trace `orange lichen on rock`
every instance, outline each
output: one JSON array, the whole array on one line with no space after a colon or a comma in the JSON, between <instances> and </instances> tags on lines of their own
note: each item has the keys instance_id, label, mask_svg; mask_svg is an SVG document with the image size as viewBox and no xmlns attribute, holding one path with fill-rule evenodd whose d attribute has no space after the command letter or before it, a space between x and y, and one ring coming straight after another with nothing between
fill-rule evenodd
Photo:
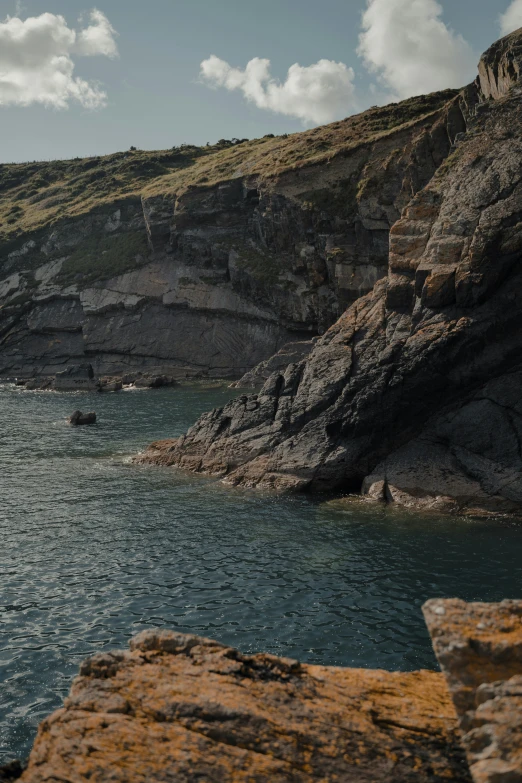
<instances>
[{"instance_id":1,"label":"orange lichen on rock","mask_svg":"<svg viewBox=\"0 0 522 783\"><path fill-rule=\"evenodd\" d=\"M519 783L522 779L522 601L505 600L500 603L468 603L453 599L428 601L423 609L436 654L448 681L463 732L463 742L475 783Z\"/></svg>"},{"instance_id":2,"label":"orange lichen on rock","mask_svg":"<svg viewBox=\"0 0 522 783\"><path fill-rule=\"evenodd\" d=\"M470 781L459 739L456 718L442 675L433 672L395 673L307 665L265 654L248 656L211 640L164 631L146 631L131 641L131 652L103 653L85 661L63 708L42 723L22 783L69 781L153 783L163 781L221 783L317 783L386 781L390 783L433 781Z\"/></svg>"}]
</instances>

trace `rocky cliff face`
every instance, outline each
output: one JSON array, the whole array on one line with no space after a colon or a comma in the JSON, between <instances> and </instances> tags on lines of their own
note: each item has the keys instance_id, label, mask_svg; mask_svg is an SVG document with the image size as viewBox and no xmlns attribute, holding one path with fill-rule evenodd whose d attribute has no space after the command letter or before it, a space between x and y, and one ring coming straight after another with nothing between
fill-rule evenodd
<instances>
[{"instance_id":1,"label":"rocky cliff face","mask_svg":"<svg viewBox=\"0 0 522 783\"><path fill-rule=\"evenodd\" d=\"M231 483L312 491L362 491L372 498L445 510L518 512L522 505L522 408L520 403L522 326L522 144L519 131L522 118L522 88L518 81L521 31L496 44L482 59L478 83L464 91L459 101L469 107L466 132L457 136L453 149L426 187L414 196L390 231L389 273L366 295L353 304L316 344L308 358L270 377L258 395L245 396L205 416L180 441L154 445L143 458L223 476Z\"/></svg>"},{"instance_id":2,"label":"rocky cliff face","mask_svg":"<svg viewBox=\"0 0 522 783\"><path fill-rule=\"evenodd\" d=\"M0 376L51 375L68 364L89 360L98 374L143 370L167 372L173 376L204 375L237 378L284 346L324 332L354 300L368 292L387 273L389 233L405 205L428 182L449 153L455 137L465 130L470 109L467 98L450 91L404 102L305 133L207 149L150 154L135 153L85 161L0 167Z\"/></svg>"}]
</instances>

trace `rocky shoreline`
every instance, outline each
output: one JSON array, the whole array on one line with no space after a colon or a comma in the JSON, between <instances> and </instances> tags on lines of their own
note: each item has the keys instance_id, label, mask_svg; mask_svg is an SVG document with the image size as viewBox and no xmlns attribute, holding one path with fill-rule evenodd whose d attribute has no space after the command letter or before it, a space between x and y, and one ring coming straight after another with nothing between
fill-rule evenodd
<instances>
[{"instance_id":1,"label":"rocky shoreline","mask_svg":"<svg viewBox=\"0 0 522 783\"><path fill-rule=\"evenodd\" d=\"M522 507L522 366L520 362L522 277L522 145L519 132L522 116L520 72L522 67L522 31L518 31L496 43L481 59L478 80L453 99L465 126L454 142L451 152L426 186L419 190L391 228L388 272L367 295L360 297L312 347L308 356L272 373L258 394L241 396L224 407L202 416L183 438L153 444L137 461L143 463L168 465L221 477L230 484L298 492L360 493L372 500L459 514L520 514Z\"/></svg>"},{"instance_id":2,"label":"rocky shoreline","mask_svg":"<svg viewBox=\"0 0 522 783\"><path fill-rule=\"evenodd\" d=\"M28 764L20 779L24 783L70 781L154 783L207 781L245 783L321 783L333 781L357 783L457 782L468 783L514 783L522 778L522 601L505 601L499 604L467 604L463 601L434 599L424 606L425 617L443 673L424 671L404 673L316 666L265 654L246 655L212 640L161 630L147 630L131 640L130 650L99 654L84 662L63 707L41 724ZM16 763L5 769L3 780L14 780L22 769Z\"/></svg>"},{"instance_id":3,"label":"rocky shoreline","mask_svg":"<svg viewBox=\"0 0 522 783\"><path fill-rule=\"evenodd\" d=\"M92 365L88 364L72 365L65 370L49 377L36 377L28 379L18 378L11 379L7 378L2 382L10 383L29 391L49 391L69 392L74 391L97 392L118 392L124 388L147 389L154 389L177 386L177 382L172 377L164 375L149 375L140 373L108 377L96 377Z\"/></svg>"}]
</instances>

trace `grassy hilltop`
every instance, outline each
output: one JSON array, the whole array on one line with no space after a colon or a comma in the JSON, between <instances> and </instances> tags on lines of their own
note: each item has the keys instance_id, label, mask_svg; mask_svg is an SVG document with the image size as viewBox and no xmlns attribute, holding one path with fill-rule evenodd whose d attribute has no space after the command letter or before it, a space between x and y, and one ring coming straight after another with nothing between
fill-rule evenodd
<instances>
[{"instance_id":1,"label":"grassy hilltop","mask_svg":"<svg viewBox=\"0 0 522 783\"><path fill-rule=\"evenodd\" d=\"M368 143L430 115L451 99L458 91L447 90L382 107L372 108L361 114L324 126L292 135L248 140L224 140L213 146L199 147L188 145L161 151L144 151L134 150L97 157L60 161L0 165L0 242L10 244L24 234L43 228L64 217L85 214L97 207L132 198L182 192L193 186L209 186L235 177L255 175L269 177L307 165L326 162L335 156L347 154L357 146Z\"/></svg>"}]
</instances>

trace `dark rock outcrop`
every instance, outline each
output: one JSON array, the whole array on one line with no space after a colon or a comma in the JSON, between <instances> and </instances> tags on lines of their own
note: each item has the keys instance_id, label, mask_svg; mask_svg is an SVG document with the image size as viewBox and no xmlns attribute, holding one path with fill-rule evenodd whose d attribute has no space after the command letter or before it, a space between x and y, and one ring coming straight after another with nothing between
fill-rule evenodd
<instances>
[{"instance_id":1,"label":"dark rock outcrop","mask_svg":"<svg viewBox=\"0 0 522 783\"><path fill-rule=\"evenodd\" d=\"M330 781L357 783L415 783L451 781L471 783L458 736L456 717L442 675L434 672L395 673L311 666L265 654L249 656L211 640L165 631L150 630L131 640L131 652L117 651L98 655L84 662L63 707L42 723L22 781L28 783L59 780L133 783L194 782L320 783Z\"/></svg>"},{"instance_id":2,"label":"dark rock outcrop","mask_svg":"<svg viewBox=\"0 0 522 783\"><path fill-rule=\"evenodd\" d=\"M97 417L95 412L90 412L85 414L78 410L69 417L69 422L72 426L76 426L91 425L96 424Z\"/></svg>"},{"instance_id":3,"label":"dark rock outcrop","mask_svg":"<svg viewBox=\"0 0 522 783\"><path fill-rule=\"evenodd\" d=\"M24 770L24 768L21 762L17 760L11 762L0 767L0 783L12 783L20 778Z\"/></svg>"},{"instance_id":4,"label":"dark rock outcrop","mask_svg":"<svg viewBox=\"0 0 522 783\"><path fill-rule=\"evenodd\" d=\"M113 379L109 378L107 379L101 379L99 389L102 392L117 392L123 390L123 383L121 379Z\"/></svg>"},{"instance_id":5,"label":"dark rock outcrop","mask_svg":"<svg viewBox=\"0 0 522 783\"><path fill-rule=\"evenodd\" d=\"M92 391L97 391L99 388L99 380L95 378L94 371L91 364L71 365L67 369L57 373L53 382L53 388L57 391L75 391L79 390Z\"/></svg>"},{"instance_id":6,"label":"dark rock outcrop","mask_svg":"<svg viewBox=\"0 0 522 783\"><path fill-rule=\"evenodd\" d=\"M319 339L308 358L269 378L258 395L244 396L201 418L183 439L153 445L140 459L223 476L228 483L306 491L364 492L378 500L466 513L489 512L518 513L522 507L522 361L522 143L519 130L522 122L521 86L517 83L521 30L493 47L481 60L481 74L489 73L489 82L501 84L496 94L480 92L479 82L461 93L460 103L468 107L467 129L428 185L412 199L390 231L389 274L355 304Z\"/></svg>"},{"instance_id":7,"label":"dark rock outcrop","mask_svg":"<svg viewBox=\"0 0 522 783\"><path fill-rule=\"evenodd\" d=\"M155 389L164 387L168 387L176 385L176 381L172 378L168 376L161 375L159 376L151 376L139 377L134 380L133 385L137 388L142 388Z\"/></svg>"},{"instance_id":8,"label":"dark rock outcrop","mask_svg":"<svg viewBox=\"0 0 522 783\"><path fill-rule=\"evenodd\" d=\"M269 377L275 373L283 373L290 364L297 363L302 361L309 356L318 338L314 338L310 340L293 342L283 346L277 353L255 367L240 379L232 384L230 388L251 388L262 387Z\"/></svg>"},{"instance_id":9,"label":"dark rock outcrop","mask_svg":"<svg viewBox=\"0 0 522 783\"><path fill-rule=\"evenodd\" d=\"M499 604L466 603L458 600L432 600L425 605L423 610L441 668L445 672L463 732L463 742L475 783L515 783L522 780L522 601L504 601Z\"/></svg>"}]
</instances>

